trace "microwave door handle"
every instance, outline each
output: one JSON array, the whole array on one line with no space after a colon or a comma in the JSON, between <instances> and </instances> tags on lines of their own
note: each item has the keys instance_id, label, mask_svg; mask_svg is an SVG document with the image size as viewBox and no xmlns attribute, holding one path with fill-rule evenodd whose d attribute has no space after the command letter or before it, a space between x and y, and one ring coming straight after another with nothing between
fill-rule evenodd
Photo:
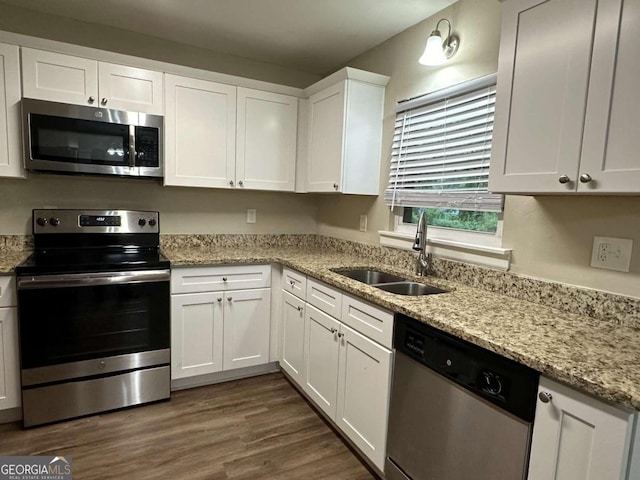
<instances>
[{"instance_id":1,"label":"microwave door handle","mask_svg":"<svg viewBox=\"0 0 640 480\"><path fill-rule=\"evenodd\" d=\"M135 125L129 125L129 166L132 168L136 166L136 160L135 133Z\"/></svg>"}]
</instances>

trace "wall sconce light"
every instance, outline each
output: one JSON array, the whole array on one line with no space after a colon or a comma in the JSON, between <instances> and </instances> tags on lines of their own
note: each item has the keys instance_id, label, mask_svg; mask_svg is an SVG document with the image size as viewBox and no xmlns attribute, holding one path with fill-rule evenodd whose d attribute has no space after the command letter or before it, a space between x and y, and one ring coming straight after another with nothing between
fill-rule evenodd
<instances>
[{"instance_id":1,"label":"wall sconce light","mask_svg":"<svg viewBox=\"0 0 640 480\"><path fill-rule=\"evenodd\" d=\"M434 66L443 64L455 54L459 46L459 38L452 34L452 29L450 21L444 17L438 21L435 29L428 38L423 55L419 58L419 63L428 66ZM438 27L442 21L448 23L448 34L444 41Z\"/></svg>"}]
</instances>

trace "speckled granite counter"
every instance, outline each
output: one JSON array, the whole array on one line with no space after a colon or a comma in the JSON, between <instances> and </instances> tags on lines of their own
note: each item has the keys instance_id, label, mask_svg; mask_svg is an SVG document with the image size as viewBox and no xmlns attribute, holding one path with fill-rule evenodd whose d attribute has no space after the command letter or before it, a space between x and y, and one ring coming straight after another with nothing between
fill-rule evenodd
<instances>
[{"instance_id":1,"label":"speckled granite counter","mask_svg":"<svg viewBox=\"0 0 640 480\"><path fill-rule=\"evenodd\" d=\"M0 275L8 275L13 274L15 267L27 258L31 253L31 238L19 235L0 235Z\"/></svg>"},{"instance_id":2,"label":"speckled granite counter","mask_svg":"<svg viewBox=\"0 0 640 480\"><path fill-rule=\"evenodd\" d=\"M405 314L531 367L548 376L608 400L636 410L640 409L640 330L626 326L569 313L550 307L437 278L429 278L428 283L451 291L445 294L417 297L409 297L390 294L330 271L337 268L372 267L407 276L407 271L346 253L334 253L327 249L271 246L264 245L247 248L238 247L200 246L177 247L166 245L162 248L174 266L246 263L279 263L297 270L388 309Z\"/></svg>"}]
</instances>

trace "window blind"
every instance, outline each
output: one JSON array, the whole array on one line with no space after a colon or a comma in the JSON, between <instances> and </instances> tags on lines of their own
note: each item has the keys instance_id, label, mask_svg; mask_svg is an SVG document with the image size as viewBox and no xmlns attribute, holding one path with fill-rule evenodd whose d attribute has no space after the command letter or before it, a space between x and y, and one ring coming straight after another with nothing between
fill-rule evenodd
<instances>
[{"instance_id":1,"label":"window blind","mask_svg":"<svg viewBox=\"0 0 640 480\"><path fill-rule=\"evenodd\" d=\"M491 75L401 103L396 107L396 120L388 187L385 192L385 200L392 208L396 206L438 208L465 210L502 211L503 195L488 193L488 181L496 90L496 75Z\"/></svg>"}]
</instances>

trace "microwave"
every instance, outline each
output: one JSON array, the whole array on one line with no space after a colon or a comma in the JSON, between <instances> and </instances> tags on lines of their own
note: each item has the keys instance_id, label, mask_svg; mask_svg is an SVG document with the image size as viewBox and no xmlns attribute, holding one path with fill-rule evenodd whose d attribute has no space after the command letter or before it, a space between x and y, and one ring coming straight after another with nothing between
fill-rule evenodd
<instances>
[{"instance_id":1,"label":"microwave","mask_svg":"<svg viewBox=\"0 0 640 480\"><path fill-rule=\"evenodd\" d=\"M163 177L163 117L142 113L67 104L31 99L22 99L23 133L25 148L25 167L27 171L78 174L95 174L142 177Z\"/></svg>"}]
</instances>

